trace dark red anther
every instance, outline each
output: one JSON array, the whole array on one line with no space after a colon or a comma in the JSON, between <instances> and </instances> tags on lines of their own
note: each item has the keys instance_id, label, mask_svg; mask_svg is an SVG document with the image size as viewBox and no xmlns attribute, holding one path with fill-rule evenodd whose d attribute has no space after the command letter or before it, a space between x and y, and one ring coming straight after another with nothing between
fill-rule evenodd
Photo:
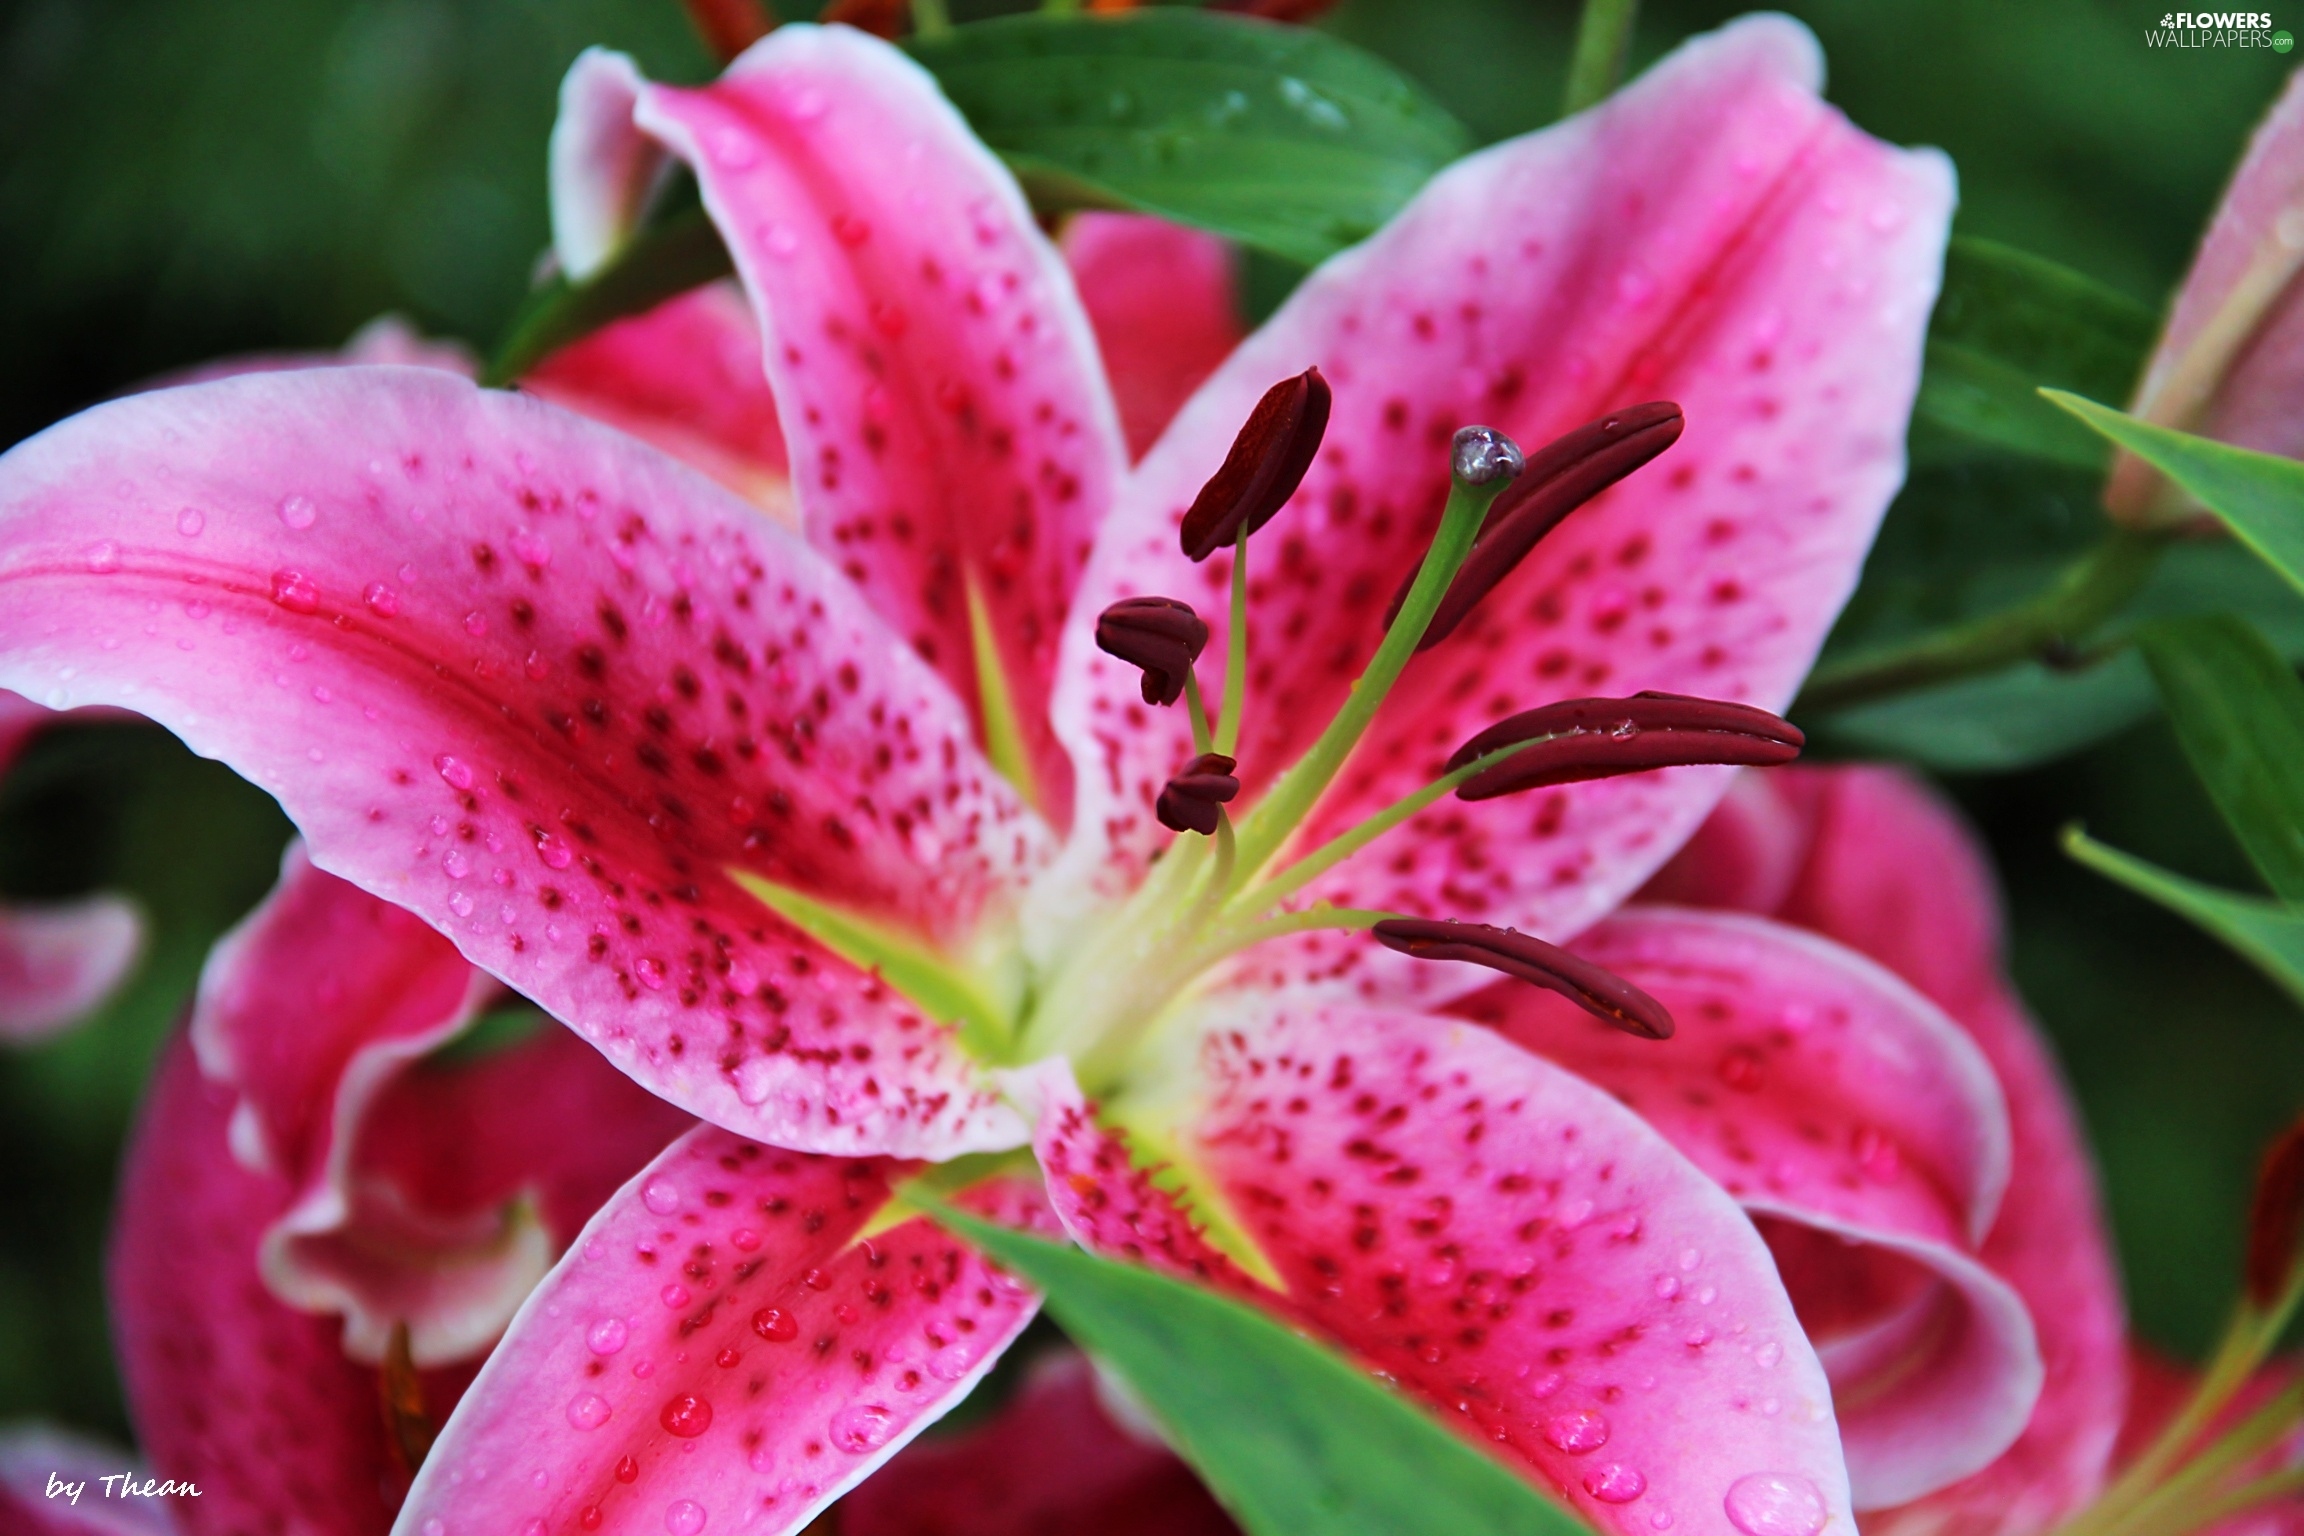
<instances>
[{"instance_id":1,"label":"dark red anther","mask_svg":"<svg viewBox=\"0 0 2304 1536\"><path fill-rule=\"evenodd\" d=\"M1662 453L1680 437L1685 419L1675 402L1653 402L1617 411L1562 436L1528 456L1524 470L1491 507L1480 534L1418 644L1421 651L1447 638L1480 601L1512 572L1538 541L1576 509ZM1417 574L1413 569L1398 589L1384 621L1390 626Z\"/></svg>"},{"instance_id":2,"label":"dark red anther","mask_svg":"<svg viewBox=\"0 0 2304 1536\"><path fill-rule=\"evenodd\" d=\"M1316 366L1269 389L1257 404L1217 473L1205 484L1183 520L1180 537L1183 552L1196 563L1234 542L1244 530L1251 533L1268 522L1296 491L1320 446L1330 414L1331 390Z\"/></svg>"},{"instance_id":3,"label":"dark red anther","mask_svg":"<svg viewBox=\"0 0 2304 1536\"><path fill-rule=\"evenodd\" d=\"M1127 598L1110 606L1099 616L1095 637L1098 648L1126 663L1143 669L1142 696L1147 705L1171 706L1183 693L1191 668L1208 641L1210 630L1187 603L1163 597Z\"/></svg>"},{"instance_id":4,"label":"dark red anther","mask_svg":"<svg viewBox=\"0 0 2304 1536\"><path fill-rule=\"evenodd\" d=\"M1218 753L1205 753L1194 758L1162 788L1155 805L1157 819L1171 831L1213 835L1219 825L1222 806L1232 801L1239 793L1239 781L1233 774L1235 759Z\"/></svg>"},{"instance_id":5,"label":"dark red anther","mask_svg":"<svg viewBox=\"0 0 2304 1536\"><path fill-rule=\"evenodd\" d=\"M1771 766L1794 760L1804 744L1804 733L1781 718L1756 707L1658 692L1643 692L1630 698L1567 700L1514 714L1478 733L1455 752L1446 766L1451 773L1491 753L1522 743L1534 743L1467 780L1455 791L1460 799L1478 801L1529 789L1683 765L1704 764Z\"/></svg>"},{"instance_id":6,"label":"dark red anther","mask_svg":"<svg viewBox=\"0 0 2304 1536\"><path fill-rule=\"evenodd\" d=\"M2267 1151L2260 1168L2251 1213L2244 1277L2250 1301L2260 1309L2271 1307L2285 1291L2294 1276L2300 1240L2304 1240L2304 1119L2300 1119L2281 1135Z\"/></svg>"},{"instance_id":7,"label":"dark red anther","mask_svg":"<svg viewBox=\"0 0 2304 1536\"><path fill-rule=\"evenodd\" d=\"M1562 994L1608 1024L1645 1039L1664 1040L1674 1035L1674 1021L1661 1003L1614 973L1556 946L1507 928L1443 920L1396 918L1379 921L1372 930L1377 940L1388 948L1420 959L1469 962Z\"/></svg>"}]
</instances>

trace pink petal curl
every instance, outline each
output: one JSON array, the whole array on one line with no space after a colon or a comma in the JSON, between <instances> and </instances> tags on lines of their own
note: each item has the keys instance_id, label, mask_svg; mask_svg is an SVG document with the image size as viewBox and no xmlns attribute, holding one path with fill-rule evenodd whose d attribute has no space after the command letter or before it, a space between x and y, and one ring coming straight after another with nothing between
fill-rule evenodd
<instances>
[{"instance_id":1,"label":"pink petal curl","mask_svg":"<svg viewBox=\"0 0 2304 1536\"><path fill-rule=\"evenodd\" d=\"M1237 256L1225 242L1210 234L1144 215L1086 212L1067 219L1059 241L1096 337L1132 457L1144 455L1183 405L1241 341L1244 332L1238 305Z\"/></svg>"},{"instance_id":2,"label":"pink petal curl","mask_svg":"<svg viewBox=\"0 0 2304 1536\"><path fill-rule=\"evenodd\" d=\"M863 1226L886 1207L899 1166L781 1152L703 1126L675 1144L613 1197L527 1304L474 1383L413 1486L402 1526L440 1536L523 1533L795 1532L962 1398L1038 1309L1035 1296L920 1217L861 1238ZM971 1202L1009 1220L1046 1222L1035 1192L1021 1185L992 1185Z\"/></svg>"},{"instance_id":3,"label":"pink petal curl","mask_svg":"<svg viewBox=\"0 0 2304 1536\"><path fill-rule=\"evenodd\" d=\"M117 895L99 894L66 903L0 905L0 1044L28 1045L50 1038L85 1018L125 983L145 951L145 924L139 907Z\"/></svg>"},{"instance_id":4,"label":"pink petal curl","mask_svg":"<svg viewBox=\"0 0 2304 1536\"><path fill-rule=\"evenodd\" d=\"M2022 1431L2041 1389L2042 1366L2023 1299L1974 1258L1972 1244L1991 1225L2009 1176L2009 1122L1987 1059L1961 1029L1903 981L1849 950L1789 927L1739 916L1640 907L1590 929L1575 948L1663 1002L1680 1026L1667 1046L1628 1038L1553 995L1523 986L1493 987L1456 1006L1543 1057L1610 1091L1765 1221L1794 1301L1832 1379L1854 1496L1860 1508L1901 1504L1974 1473L2002 1454Z\"/></svg>"},{"instance_id":5,"label":"pink petal curl","mask_svg":"<svg viewBox=\"0 0 2304 1536\"><path fill-rule=\"evenodd\" d=\"M1300 1315L1558 1493L1605 1532L1807 1536L1853 1527L1828 1384L1760 1240L1729 1196L1608 1095L1472 1024L1285 999L1258 1003L1210 1031L1189 1150L1282 1277Z\"/></svg>"},{"instance_id":6,"label":"pink petal curl","mask_svg":"<svg viewBox=\"0 0 2304 1536\"><path fill-rule=\"evenodd\" d=\"M980 603L986 633L1003 674L1035 799L1061 824L1070 802L1070 764L1050 733L1046 711L1059 634L1090 541L1127 461L1087 320L1067 274L1010 176L920 70L895 49L852 29L783 26L738 58L716 84L692 91L638 83L627 139L653 138L691 165L772 344L766 362L795 467L794 492L810 539L863 586L892 628L934 665L983 719L971 606ZM587 133L602 164L620 155L604 116ZM567 177L555 183L561 199L594 199Z\"/></svg>"},{"instance_id":7,"label":"pink petal curl","mask_svg":"<svg viewBox=\"0 0 2304 1536\"><path fill-rule=\"evenodd\" d=\"M1562 698L1654 688L1782 708L1848 593L1904 465L1902 442L1952 201L1951 172L1940 154L1896 150L1860 133L1817 96L1822 64L1812 37L1788 19L1759 16L1692 41L1591 113L1469 158L1439 175L1382 233L1322 267L1192 400L1130 480L1099 544L1066 640L1056 721L1081 766L1075 867L1115 886L1163 840L1150 811L1158 787L1190 753L1182 712L1144 710L1124 669L1092 646L1093 616L1115 598L1149 592L1194 602L1223 640L1228 558L1188 567L1175 546L1179 518L1266 386L1316 363L1336 390L1327 441L1298 494L1252 549L1251 656L1240 761L1251 797L1310 742L1378 641L1384 608L1432 530L1445 492L1449 434L1467 422L1501 427L1529 449L1610 409L1652 399L1678 400L1689 426L1667 458L1572 516L1452 639L1414 664L1308 836L1337 831L1434 776L1452 749L1503 714ZM1510 923L1560 940L1629 895L1699 821L1727 784L1726 771L1700 768L1567 787L1472 807L1447 801L1314 888L1337 903ZM1419 966L1331 936L1270 962L1281 976L1312 971L1394 995L1439 998L1475 985L1461 968Z\"/></svg>"},{"instance_id":8,"label":"pink petal curl","mask_svg":"<svg viewBox=\"0 0 2304 1536\"><path fill-rule=\"evenodd\" d=\"M230 1093L204 1080L187 1044L179 1039L164 1052L127 1155L106 1279L115 1341L139 1442L155 1476L196 1483L202 1496L172 1503L186 1536L241 1536L250 1531L300 1531L322 1536L385 1536L408 1475L387 1442L378 1402L378 1374L345 1358L336 1321L293 1311L270 1294L256 1270L258 1239L292 1197L285 1181L244 1169L227 1148ZM465 1376L432 1372L423 1377L427 1405L443 1414L452 1406Z\"/></svg>"},{"instance_id":9,"label":"pink petal curl","mask_svg":"<svg viewBox=\"0 0 2304 1536\"><path fill-rule=\"evenodd\" d=\"M51 703L115 702L151 716L276 794L306 836L315 863L427 919L476 963L570 1022L646 1087L692 1111L799 1146L954 1154L1023 1137L940 1027L769 912L727 875L734 864L943 944L962 940L1041 857L1041 826L978 756L950 690L882 626L838 573L740 501L631 440L542 404L420 369L334 368L247 377L114 401L41 434L0 459L0 682Z\"/></svg>"},{"instance_id":10,"label":"pink petal curl","mask_svg":"<svg viewBox=\"0 0 2304 1536\"><path fill-rule=\"evenodd\" d=\"M2008 1103L2013 1151L2010 1182L1978 1257L2022 1295L2034 1321L2045 1370L2044 1386L2025 1431L2004 1456L1979 1474L1906 1508L1867 1516L1868 1530L1960 1536L2016 1536L2048 1528L2089 1501L2101 1487L2125 1403L2125 1324L2119 1286L2093 1168L2075 1111L2049 1049L2004 978L2000 956L2000 915L1992 879L1973 837L1940 798L1897 769L1860 767L1750 772L1650 892L1674 901L1720 901L1808 927L1878 960L1910 981L1969 1031L1992 1066Z\"/></svg>"},{"instance_id":11,"label":"pink petal curl","mask_svg":"<svg viewBox=\"0 0 2304 1536\"><path fill-rule=\"evenodd\" d=\"M1067 1350L1035 1361L1013 1398L990 1420L957 1434L916 1441L840 1504L840 1536L1040 1536L1059 1531L1093 1532L1097 1536L1233 1536L1237 1529L1181 1460L1163 1446L1145 1441L1116 1423L1100 1399L1094 1369L1084 1356Z\"/></svg>"}]
</instances>

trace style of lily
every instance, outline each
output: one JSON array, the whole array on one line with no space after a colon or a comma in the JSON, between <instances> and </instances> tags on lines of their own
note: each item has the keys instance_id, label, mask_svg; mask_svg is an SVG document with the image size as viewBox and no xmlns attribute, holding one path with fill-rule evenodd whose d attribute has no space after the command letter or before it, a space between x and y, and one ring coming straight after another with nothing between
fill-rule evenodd
<instances>
[{"instance_id":1,"label":"style of lily","mask_svg":"<svg viewBox=\"0 0 2304 1536\"><path fill-rule=\"evenodd\" d=\"M904 1204L909 1184L1233 1289L1381 1370L1605 1529L1807 1536L1985 1468L2024 1430L2040 1370L2022 1300L1973 1258L2010 1166L1989 1065L1935 1006L1858 956L1751 918L1646 912L1576 954L1558 949L1637 889L1711 809L1736 761L1780 760L1791 740L1761 712L1792 697L1893 493L1952 191L1942 159L1876 144L1821 104L1813 40L1766 17L1692 43L1601 108L1452 167L1373 240L1327 264L1205 383L1132 472L1079 298L1010 179L901 54L844 29L781 28L701 91L652 87L610 55L579 63L554 148L563 262L612 246L668 152L691 166L756 312L799 535L625 433L431 370L334 368L234 378L99 406L0 460L0 682L48 702L135 708L277 795L316 869L430 924L473 966L549 1010L648 1092L702 1120L611 1196L526 1299L427 1451L398 1519L407 1532L800 1528L961 1397L1030 1317L1032 1298ZM1486 978L1414 952L1477 954L1647 1028L1709 1020L1814 1019L1821 1141L1757 1126L1771 1161L1751 1208L1916 1265L1954 1324L1839 1351L1840 1406L1757 1232L1726 1190L1605 1089L1472 1020L1442 1013ZM178 1057L145 1133L152 1208L259 1245L273 1285L320 1275L358 1353L382 1350L396 1425L478 1323L435 1300L509 1296L511 1282L425 1288L338 1235L367 1210L323 1137L285 1135L250 1078L256 1043L210 1054L244 1102L228 1114ZM1150 674L1096 648L1100 617L1145 597L1194 604L1222 676ZM1572 512L1559 500L1596 447L1519 456L1586 423L1604 440L1667 397L1688 424L1670 457ZM218 1164L148 1150L233 1120L272 1178L254 1221L174 1181ZM154 1319L167 1256L128 1223L118 1264L124 1308ZM498 1279L559 1234L545 1201L499 1222ZM127 1345L182 1384L202 1367L152 1320ZM1317 377L1334 389L1316 457L1308 453ZM1281 380L1298 381L1242 443L1239 426Z\"/></svg>"}]
</instances>

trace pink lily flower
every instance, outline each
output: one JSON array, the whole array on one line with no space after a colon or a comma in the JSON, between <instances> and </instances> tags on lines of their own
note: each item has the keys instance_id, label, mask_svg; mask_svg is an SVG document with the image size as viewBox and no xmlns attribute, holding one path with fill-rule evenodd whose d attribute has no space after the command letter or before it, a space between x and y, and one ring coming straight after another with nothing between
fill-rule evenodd
<instances>
[{"instance_id":1,"label":"pink lily flower","mask_svg":"<svg viewBox=\"0 0 2304 1536\"><path fill-rule=\"evenodd\" d=\"M1960 1345L1893 1375L1963 1410L1908 1454L1892 1412L1851 1493L1828 1381L1764 1245L1729 1193L1605 1090L1444 1008L1478 980L1367 943L1374 916L1512 923L1565 941L1633 893L1711 809L1729 775L1700 766L1385 817L1468 737L1530 705L1645 688L1781 708L1813 656L1893 492L1952 190L1941 158L1882 147L1821 104L1813 40L1764 18L1692 43L1601 109L1447 171L1378 237L1326 266L1203 385L1133 473L1081 302L1009 178L900 54L843 29L781 28L705 90L657 88L602 54L578 65L558 143L564 262L624 217L662 152L690 162L756 311L801 537L624 433L429 370L325 369L231 379L100 406L0 460L0 684L143 711L278 794L324 871L431 924L472 965L547 1007L642 1087L701 1120L607 1200L519 1309L424 1458L398 1520L405 1531L798 1529L958 1399L1030 1317L1032 1298L900 1203L919 1162L1012 1153L959 1198L1233 1288L1383 1369L1605 1528L1807 1536L1989 1464L2023 1428L2038 1368L2022 1309L1959 1264L2007 1169L1990 1076L1929 1003L1854 957L1777 926L1688 919L1656 942L1733 970L1740 988L1893 1042L1917 1107L1874 1128L1927 1177L1874 1200L1832 1191L1845 1148L1785 1141L1780 1220L1893 1248L1946 1280ZM324 1070L261 1068L278 1025L198 1031L238 1110L178 1055L154 1104L142 1157L114 1272L140 1402L190 1404L226 1358L173 1348L170 1263L206 1244L206 1315L274 1328L278 1291L346 1315L279 1349L375 1350L399 1385L476 1333L537 1253L499 1182L473 1175L495 1227L431 1221L451 1200L369 1198L358 1108L449 1007L444 992L392 1022L353 1020ZM1172 841L1156 805L1198 743L1094 642L1098 616L1124 598L1220 598L1242 549L1195 569L1177 549L1178 521L1265 386L1311 363L1336 385L1329 434L1244 590L1242 684L1214 696L1247 816L1234 837ZM1383 607L1446 524L1448 434L1478 418L1531 442L1661 393L1687 410L1675 459L1568 520L1400 678L1354 675L1415 643L1453 557L1440 554L1386 650ZM245 1390L193 1424L220 1458L260 1442L228 1424L323 1419ZM208 997L273 993L250 937ZM407 1235L478 1257L451 1280L405 1257ZM399 1233L384 1263L357 1240L372 1219ZM233 1121L259 1176L214 1147ZM1492 437L1463 484L1510 461Z\"/></svg>"},{"instance_id":2,"label":"pink lily flower","mask_svg":"<svg viewBox=\"0 0 2304 1536\"><path fill-rule=\"evenodd\" d=\"M2192 267L2169 309L2163 331L2128 409L2145 420L2263 452L2304 458L2304 422L2292 405L2304 383L2304 309L2294 279L2304 263L2304 72L2299 72L2255 131L2204 235ZM2195 515L2197 510L2146 464L2123 451L2116 459L2106 490L2106 508L2125 523L2156 523Z\"/></svg>"}]
</instances>

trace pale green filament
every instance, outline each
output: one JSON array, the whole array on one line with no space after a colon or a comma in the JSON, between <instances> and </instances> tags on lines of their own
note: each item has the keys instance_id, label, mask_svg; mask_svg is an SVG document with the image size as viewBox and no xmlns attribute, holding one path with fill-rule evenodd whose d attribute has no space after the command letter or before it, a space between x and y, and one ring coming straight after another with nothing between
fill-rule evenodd
<instances>
[{"instance_id":1,"label":"pale green filament","mask_svg":"<svg viewBox=\"0 0 2304 1536\"><path fill-rule=\"evenodd\" d=\"M1187 670L1185 682L1186 699L1193 733L1195 754L1202 754L1221 749L1214 746L1208 717L1195 671Z\"/></svg>"},{"instance_id":2,"label":"pale green filament","mask_svg":"<svg viewBox=\"0 0 2304 1536\"><path fill-rule=\"evenodd\" d=\"M986 755L992 766L1011 782L1035 809L1046 810L1032 767L1021 721L1000 656L988 609L972 572L965 582L973 654Z\"/></svg>"},{"instance_id":3,"label":"pale green filament","mask_svg":"<svg viewBox=\"0 0 2304 1536\"><path fill-rule=\"evenodd\" d=\"M1215 751L1227 756L1235 756L1244 712L1247 656L1248 560L1249 533L1244 525L1235 543L1223 700L1225 712L1217 730Z\"/></svg>"}]
</instances>

